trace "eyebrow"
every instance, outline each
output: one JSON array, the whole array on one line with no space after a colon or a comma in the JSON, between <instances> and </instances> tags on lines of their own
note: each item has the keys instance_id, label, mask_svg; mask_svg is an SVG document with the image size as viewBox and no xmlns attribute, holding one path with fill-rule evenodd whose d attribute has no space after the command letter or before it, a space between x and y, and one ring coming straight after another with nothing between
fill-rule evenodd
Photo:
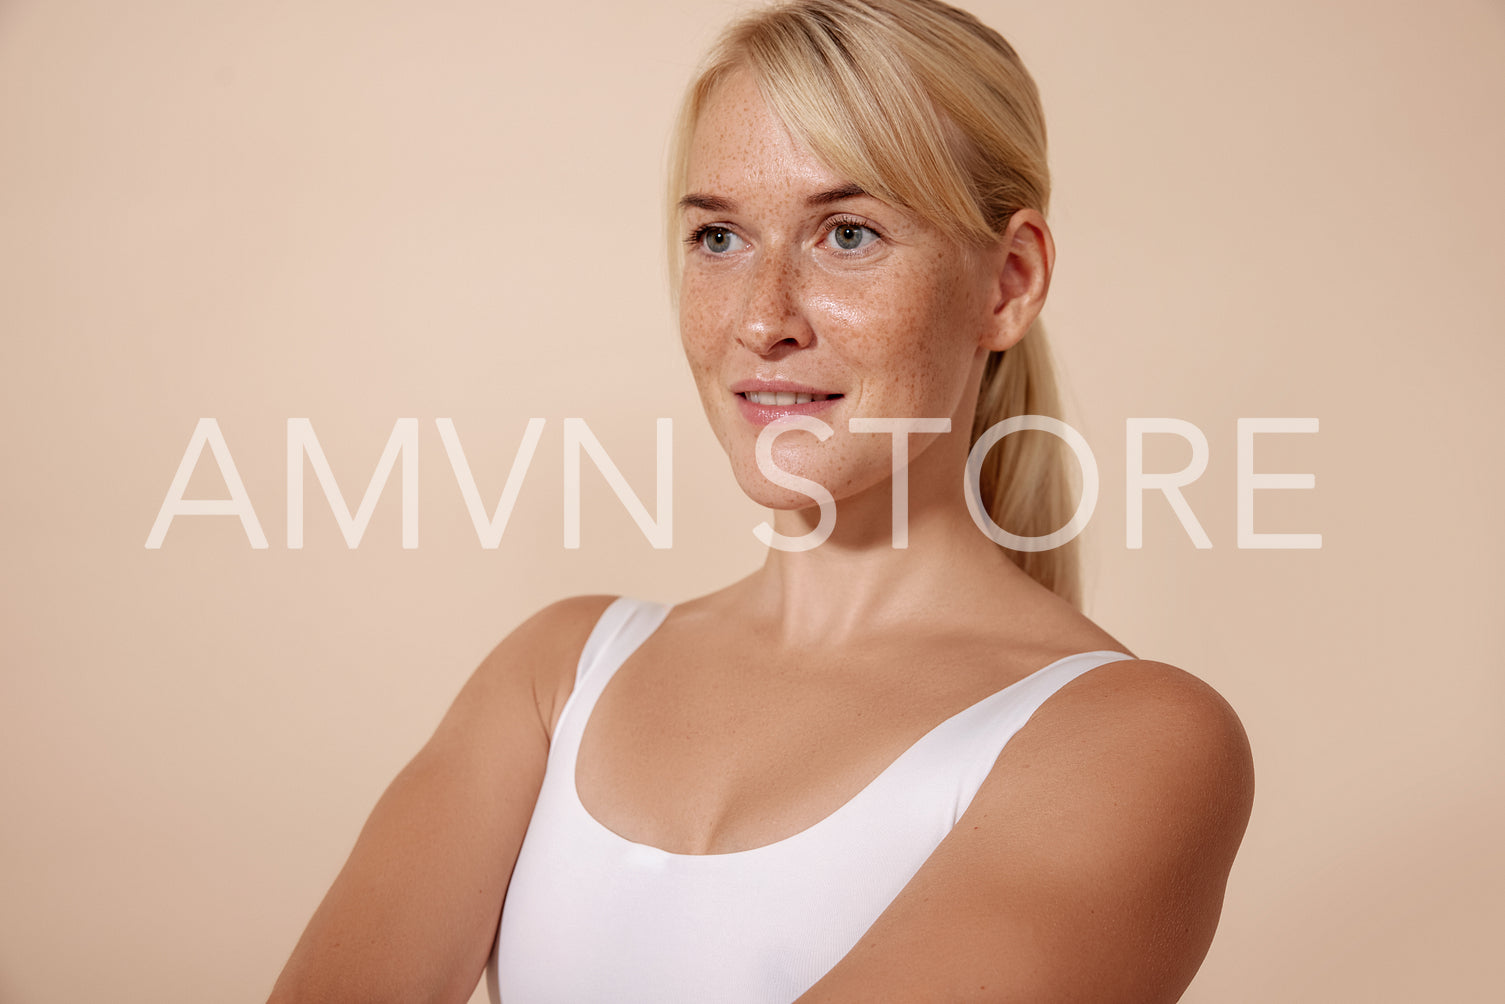
<instances>
[{"instance_id":1,"label":"eyebrow","mask_svg":"<svg viewBox=\"0 0 1505 1004\"><path fill-rule=\"evenodd\" d=\"M865 196L869 194L861 186L854 184L848 184L839 187L816 193L806 199L806 204L814 207L826 205L855 197Z\"/></svg>"},{"instance_id":2,"label":"eyebrow","mask_svg":"<svg viewBox=\"0 0 1505 1004\"><path fill-rule=\"evenodd\" d=\"M731 200L716 196L698 193L690 193L678 201L680 209L697 208L716 213L731 212L735 210L735 203Z\"/></svg>"},{"instance_id":3,"label":"eyebrow","mask_svg":"<svg viewBox=\"0 0 1505 1004\"><path fill-rule=\"evenodd\" d=\"M678 201L681 209L697 208L711 212L720 213L734 212L737 204L732 200L723 197L701 193L689 193ZM811 194L805 201L810 207L819 207L851 198L869 195L864 188L855 184L849 184Z\"/></svg>"}]
</instances>

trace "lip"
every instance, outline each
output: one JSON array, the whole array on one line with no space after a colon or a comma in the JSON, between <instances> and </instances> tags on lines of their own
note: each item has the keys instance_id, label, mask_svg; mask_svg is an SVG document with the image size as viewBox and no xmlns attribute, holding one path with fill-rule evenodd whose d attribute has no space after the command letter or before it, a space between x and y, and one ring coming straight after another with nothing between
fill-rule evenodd
<instances>
[{"instance_id":1,"label":"lip","mask_svg":"<svg viewBox=\"0 0 1505 1004\"><path fill-rule=\"evenodd\" d=\"M779 405L755 404L744 395L750 392L779 392L818 395L840 395L840 392L788 380L767 380L749 379L733 383L729 389L736 397L738 409L745 419L755 426L765 426L781 418L808 415L816 415L828 410L844 399L841 395L799 404Z\"/></svg>"},{"instance_id":2,"label":"lip","mask_svg":"<svg viewBox=\"0 0 1505 1004\"><path fill-rule=\"evenodd\" d=\"M810 394L838 394L842 392L787 380L744 379L731 384L729 390L737 395L752 391L786 392Z\"/></svg>"}]
</instances>

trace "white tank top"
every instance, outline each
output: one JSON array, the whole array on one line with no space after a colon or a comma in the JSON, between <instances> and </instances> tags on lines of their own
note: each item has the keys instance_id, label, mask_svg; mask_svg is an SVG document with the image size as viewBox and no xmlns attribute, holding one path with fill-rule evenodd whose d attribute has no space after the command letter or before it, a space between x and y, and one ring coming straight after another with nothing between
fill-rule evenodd
<instances>
[{"instance_id":1,"label":"white tank top","mask_svg":"<svg viewBox=\"0 0 1505 1004\"><path fill-rule=\"evenodd\" d=\"M964 812L1002 749L1040 704L1072 679L1104 663L1133 658L1125 653L1098 651L1065 657L948 718L917 741L853 798L822 820L784 840L748 850L704 855L677 854L628 840L597 822L582 806L575 783L577 749L590 713L615 671L664 620L670 607L621 597L606 609L583 647L572 692L558 717L542 786L507 893L489 980L494 1001L518 1004L790 1004L845 956L926 860Z\"/></svg>"}]
</instances>

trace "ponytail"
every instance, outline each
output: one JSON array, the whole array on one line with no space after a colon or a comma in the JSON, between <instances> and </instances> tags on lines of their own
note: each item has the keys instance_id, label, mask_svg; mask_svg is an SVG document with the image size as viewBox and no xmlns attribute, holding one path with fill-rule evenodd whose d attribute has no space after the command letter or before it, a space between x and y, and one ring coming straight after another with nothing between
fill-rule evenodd
<instances>
[{"instance_id":1,"label":"ponytail","mask_svg":"<svg viewBox=\"0 0 1505 1004\"><path fill-rule=\"evenodd\" d=\"M979 484L982 507L997 525L1019 536L1043 536L1058 530L1070 520L1076 508L1068 463L1068 447L1054 434L1036 431L1023 431L1004 437L991 449L981 465ZM1060 418L1060 400L1050 353L1042 323L1038 319L1021 340L1005 352L992 352L986 364L970 439L974 445L985 430L1011 416L1031 414ZM1074 538L1061 546L1045 551L1020 551L1004 548L1005 554L1034 580L1080 608L1081 594L1078 540Z\"/></svg>"}]
</instances>

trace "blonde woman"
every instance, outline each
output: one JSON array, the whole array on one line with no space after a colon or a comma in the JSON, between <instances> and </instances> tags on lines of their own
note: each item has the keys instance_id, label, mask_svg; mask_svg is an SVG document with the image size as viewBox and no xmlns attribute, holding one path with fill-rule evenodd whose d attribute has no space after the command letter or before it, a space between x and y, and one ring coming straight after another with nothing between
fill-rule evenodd
<instances>
[{"instance_id":1,"label":"blonde woman","mask_svg":"<svg viewBox=\"0 0 1505 1004\"><path fill-rule=\"evenodd\" d=\"M1057 399L1039 316L1054 264L1044 124L1034 84L1007 42L969 15L934 0L799 0L752 14L729 29L686 95L670 170L672 257L684 347L710 422L745 493L775 511L765 566L717 593L671 607L629 598L583 597L554 604L520 627L480 666L430 741L386 792L274 990L273 1000L465 1001L490 957L501 1002L1082 1001L1140 1003L1178 1000L1209 946L1252 799L1251 757L1237 717L1209 687L1172 666L1137 658L1079 611L1074 551L1066 547L1007 550L987 540L978 525L1047 541L1070 521L1074 507L1059 439L1040 430L1001 437L971 479L980 503L962 490L977 437L1011 416L1054 414Z\"/></svg>"}]
</instances>

